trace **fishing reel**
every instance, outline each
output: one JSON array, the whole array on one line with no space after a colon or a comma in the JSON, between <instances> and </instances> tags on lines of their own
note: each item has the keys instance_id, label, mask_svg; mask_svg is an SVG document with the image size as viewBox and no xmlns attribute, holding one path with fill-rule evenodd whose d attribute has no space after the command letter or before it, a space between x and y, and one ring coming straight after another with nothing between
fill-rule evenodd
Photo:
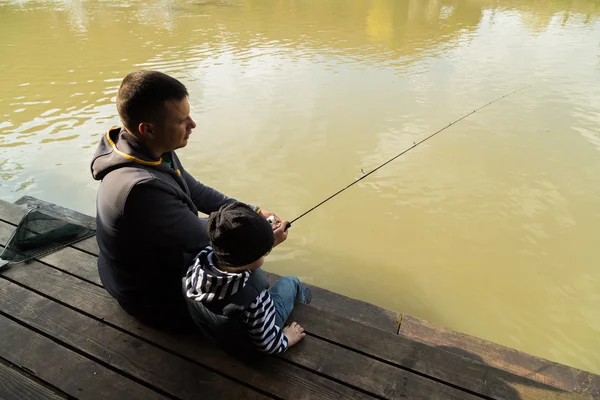
<instances>
[{"instance_id":1,"label":"fishing reel","mask_svg":"<svg viewBox=\"0 0 600 400\"><path fill-rule=\"evenodd\" d=\"M280 224L277 221L275 217L275 216L271 215L273 216L268 217L267 220L272 226L274 228L279 228ZM292 223L288 222L284 230L286 230L290 228Z\"/></svg>"}]
</instances>

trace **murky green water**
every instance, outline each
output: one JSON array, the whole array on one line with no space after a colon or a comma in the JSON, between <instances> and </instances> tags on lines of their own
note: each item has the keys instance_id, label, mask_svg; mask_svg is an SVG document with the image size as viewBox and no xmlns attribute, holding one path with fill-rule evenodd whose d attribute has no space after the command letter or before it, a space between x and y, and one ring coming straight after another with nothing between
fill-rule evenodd
<instances>
[{"instance_id":1,"label":"murky green water","mask_svg":"<svg viewBox=\"0 0 600 400\"><path fill-rule=\"evenodd\" d=\"M175 75L189 87L197 128L180 156L195 176L230 195L260 205L291 219L401 150L480 105L526 84L532 86L479 112L416 149L295 224L288 242L270 257L266 268L282 274L295 274L308 282L573 366L600 373L600 176L600 5L597 1L453 0L205 1L0 1L0 197L11 201L28 194L93 214L96 186L87 167L99 136L118 121L113 101L120 79L132 69L153 68Z\"/></svg>"}]
</instances>

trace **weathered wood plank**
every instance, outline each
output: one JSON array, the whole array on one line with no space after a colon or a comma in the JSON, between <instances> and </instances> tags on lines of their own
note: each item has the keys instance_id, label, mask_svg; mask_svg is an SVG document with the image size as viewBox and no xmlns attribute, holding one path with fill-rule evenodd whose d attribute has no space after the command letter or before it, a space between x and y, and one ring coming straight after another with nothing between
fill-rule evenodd
<instances>
[{"instance_id":1,"label":"weathered wood plank","mask_svg":"<svg viewBox=\"0 0 600 400\"><path fill-rule=\"evenodd\" d=\"M5 317L0 314L0 335L3 344L0 348L0 356L12 363L23 367L45 381L64 392L81 400L104 399L164 399L164 396L78 354L33 331L26 328Z\"/></svg>"},{"instance_id":2,"label":"weathered wood plank","mask_svg":"<svg viewBox=\"0 0 600 400\"><path fill-rule=\"evenodd\" d=\"M396 312L379 307L378 306L345 296L316 286L308 285L312 291L312 301L311 306L326 312L330 312L360 323L366 324L390 332L397 332L399 326L400 314ZM282 276L267 272L268 279L271 286Z\"/></svg>"},{"instance_id":3,"label":"weathered wood plank","mask_svg":"<svg viewBox=\"0 0 600 400\"><path fill-rule=\"evenodd\" d=\"M41 296L6 280L0 280L0 296L3 300L0 306L2 312L76 348L164 391L182 399L196 399L200 392L205 399L221 399L225 393L232 398L257 399L265 399L266 396L190 362L159 349L149 344Z\"/></svg>"},{"instance_id":4,"label":"weathered wood plank","mask_svg":"<svg viewBox=\"0 0 600 400\"><path fill-rule=\"evenodd\" d=\"M283 357L298 364L380 396L387 399L394 399L405 398L413 400L431 400L444 399L477 400L482 398L415 374L325 341L312 336L306 336L301 342L284 353Z\"/></svg>"},{"instance_id":5,"label":"weathered wood plank","mask_svg":"<svg viewBox=\"0 0 600 400\"><path fill-rule=\"evenodd\" d=\"M487 364L545 384L590 397L596 400L600 399L600 376L518 351L475 337L454 331L405 314L399 332L405 336L424 343L432 344L451 352L469 357L478 359Z\"/></svg>"},{"instance_id":6,"label":"weathered wood plank","mask_svg":"<svg viewBox=\"0 0 600 400\"><path fill-rule=\"evenodd\" d=\"M383 330L397 332L400 314L368 303L341 295L322 288L311 286L314 300L312 305L317 308L340 315L358 322L365 323ZM14 203L28 207L37 207L54 215L64 214L72 221L95 227L95 218L32 197L26 196ZM61 268L73 273L77 269L72 267L78 263L77 259L70 260L71 257L77 257L72 248L79 249L98 256L98 248L95 238L90 238L73 245L71 249L65 249L47 256L41 260L52 263L54 259L68 260L69 265L61 265ZM0 218L10 222L16 224L25 213L25 209L10 210L15 207L12 203L0 204ZM267 272L267 276L272 284L279 279L279 275ZM82 278L89 279L93 278L92 274L88 273Z\"/></svg>"},{"instance_id":7,"label":"weathered wood plank","mask_svg":"<svg viewBox=\"0 0 600 400\"><path fill-rule=\"evenodd\" d=\"M267 357L253 365L246 364L205 343L197 337L186 335L170 335L141 325L123 311L104 289L52 268L35 261L23 266L8 267L0 273L0 278L7 278L88 314L93 315L110 325L118 327L180 355L258 389L282 398L306 399L318 398L327 399L369 399L373 397L274 357Z\"/></svg>"},{"instance_id":8,"label":"weathered wood plank","mask_svg":"<svg viewBox=\"0 0 600 400\"><path fill-rule=\"evenodd\" d=\"M3 400L63 400L67 398L60 395L47 387L40 384L31 379L22 371L16 367L10 366L0 359L0 398ZM8 345L4 343L2 345Z\"/></svg>"},{"instance_id":9,"label":"weathered wood plank","mask_svg":"<svg viewBox=\"0 0 600 400\"><path fill-rule=\"evenodd\" d=\"M0 222L0 242L3 246L7 243L16 227L9 225L1 221Z\"/></svg>"},{"instance_id":10,"label":"weathered wood plank","mask_svg":"<svg viewBox=\"0 0 600 400\"><path fill-rule=\"evenodd\" d=\"M50 265L54 266L95 284L102 286L97 267L97 257L91 255L74 248L68 247L47 255L39 259L41 261Z\"/></svg>"},{"instance_id":11,"label":"weathered wood plank","mask_svg":"<svg viewBox=\"0 0 600 400\"><path fill-rule=\"evenodd\" d=\"M523 378L490 366L405 337L387 332L313 309L299 303L295 308L290 318L301 323L308 332L348 347L356 349L372 356L474 392L494 399L511 400L529 399L536 400L567 399L579 399L584 397Z\"/></svg>"}]
</instances>

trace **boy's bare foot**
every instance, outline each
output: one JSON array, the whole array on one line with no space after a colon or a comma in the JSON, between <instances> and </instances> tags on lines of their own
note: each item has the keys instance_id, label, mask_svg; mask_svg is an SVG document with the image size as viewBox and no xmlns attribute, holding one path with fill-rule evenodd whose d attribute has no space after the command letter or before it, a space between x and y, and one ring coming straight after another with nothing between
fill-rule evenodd
<instances>
[{"instance_id":1,"label":"boy's bare foot","mask_svg":"<svg viewBox=\"0 0 600 400\"><path fill-rule=\"evenodd\" d=\"M284 328L283 332L288 340L288 347L293 345L299 342L302 338L306 336L303 328L297 323L293 322L292 324Z\"/></svg>"}]
</instances>

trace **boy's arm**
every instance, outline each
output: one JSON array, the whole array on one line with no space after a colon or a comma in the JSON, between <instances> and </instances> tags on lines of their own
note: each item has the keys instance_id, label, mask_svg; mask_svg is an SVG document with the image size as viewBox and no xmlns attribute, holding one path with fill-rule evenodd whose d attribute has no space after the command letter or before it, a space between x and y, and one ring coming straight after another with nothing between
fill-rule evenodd
<instances>
[{"instance_id":1,"label":"boy's arm","mask_svg":"<svg viewBox=\"0 0 600 400\"><path fill-rule=\"evenodd\" d=\"M275 324L276 316L274 304L267 290L263 290L251 305L242 311L242 321L246 324L249 335L258 350L270 354L276 354L284 352L288 347L288 340L283 331Z\"/></svg>"},{"instance_id":2,"label":"boy's arm","mask_svg":"<svg viewBox=\"0 0 600 400\"><path fill-rule=\"evenodd\" d=\"M218 191L199 182L184 170L182 174L190 190L191 199L198 210L207 215L218 210L223 205L237 201L236 199L229 197ZM249 206L256 211L261 213L266 218L273 214L267 211L261 211L260 207L246 203Z\"/></svg>"}]
</instances>

